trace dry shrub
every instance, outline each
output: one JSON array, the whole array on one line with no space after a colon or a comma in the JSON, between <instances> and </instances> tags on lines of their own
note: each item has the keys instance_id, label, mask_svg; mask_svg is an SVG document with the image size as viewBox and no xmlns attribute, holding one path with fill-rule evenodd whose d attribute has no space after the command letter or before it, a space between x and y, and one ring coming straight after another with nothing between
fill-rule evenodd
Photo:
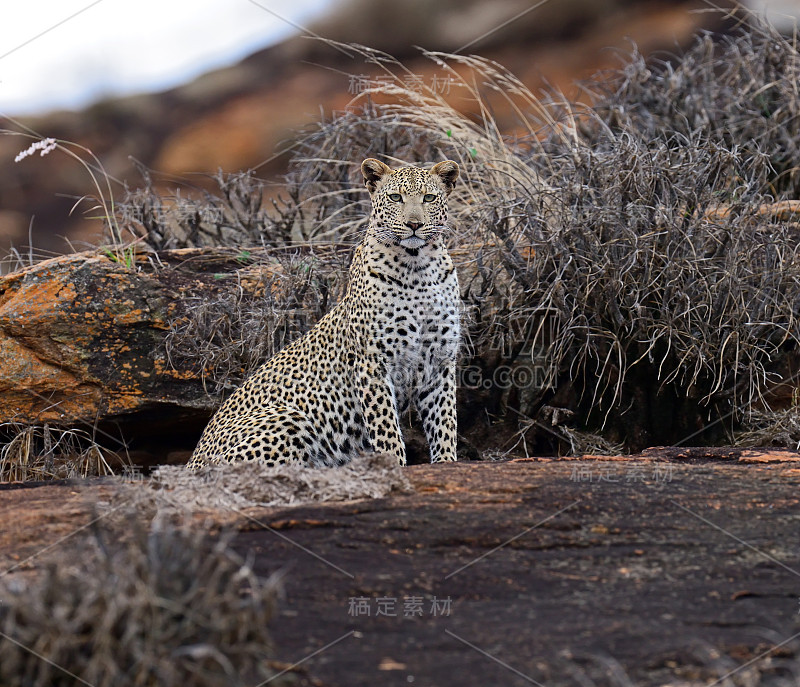
<instances>
[{"instance_id":1,"label":"dry shrub","mask_svg":"<svg viewBox=\"0 0 800 687\"><path fill-rule=\"evenodd\" d=\"M343 296L350 252L323 247L302 250L298 248L272 252L272 263L241 270L238 275L239 284L213 298L196 297L187 300L183 317L170 321L165 341L167 359L178 369L195 371L201 376L209 394L235 387L256 368L286 345L306 332ZM252 281L248 289L241 288L244 279Z\"/></svg>"},{"instance_id":2,"label":"dry shrub","mask_svg":"<svg viewBox=\"0 0 800 687\"><path fill-rule=\"evenodd\" d=\"M185 196L178 191L171 197L161 197L154 188L149 172L140 166L145 183L144 187L134 190L126 189L125 197L117 204L118 222L127 239L142 240L155 250L192 247L239 245L268 247L284 245L298 211L296 202L273 201L271 213L263 207L264 184L249 172L226 174L220 171L212 178L219 190L218 195L203 191L199 197L193 195Z\"/></svg>"},{"instance_id":3,"label":"dry shrub","mask_svg":"<svg viewBox=\"0 0 800 687\"><path fill-rule=\"evenodd\" d=\"M20 579L3 581L0 611L0 684L48 687L81 683L101 687L145 685L224 686L257 684L272 674L265 664L271 645L266 626L272 615L277 581L259 579L246 562L228 548L226 539L211 541L201 533L155 520L150 528L131 526L128 519L129 535L120 540L117 532L98 528L93 536L71 545L67 553L52 561L37 580L25 582Z\"/></svg>"},{"instance_id":4,"label":"dry shrub","mask_svg":"<svg viewBox=\"0 0 800 687\"><path fill-rule=\"evenodd\" d=\"M768 183L771 194L800 198L800 63L796 38L782 36L769 27L751 18L750 28L716 40L705 33L680 57L647 62L635 49L629 57L620 74L593 93L595 111L610 126L621 130L633 128L645 136L660 137L664 131L673 132L679 139L700 134L712 144L731 151L736 150L746 159L766 155L769 161Z\"/></svg>"},{"instance_id":5,"label":"dry shrub","mask_svg":"<svg viewBox=\"0 0 800 687\"><path fill-rule=\"evenodd\" d=\"M77 429L67 429L43 425L28 425L17 422L7 422L0 425L0 436L4 437L0 450L0 482L27 481L36 481L112 475L123 471L129 463L118 454L102 448L88 431Z\"/></svg>"},{"instance_id":6,"label":"dry shrub","mask_svg":"<svg viewBox=\"0 0 800 687\"><path fill-rule=\"evenodd\" d=\"M778 410L754 409L743 418L742 429L734 435L734 445L746 447L758 447L777 446L790 448L800 451L800 388L794 392L791 405L787 408Z\"/></svg>"},{"instance_id":7,"label":"dry shrub","mask_svg":"<svg viewBox=\"0 0 800 687\"><path fill-rule=\"evenodd\" d=\"M497 370L525 363L537 370L530 386L490 384L462 390L462 427L488 412L520 428L518 417L536 420L546 405L575 411L574 429L604 436L631 449L698 436L702 442L729 439L720 420L729 416L733 425L763 398L783 359L800 341L800 229L796 223L772 220L765 206L797 195L800 130L800 55L796 45L757 21L717 44L704 35L683 55L648 66L635 51L617 72L605 76L604 85L588 91L589 105L573 106L555 93L540 99L500 65L480 57L425 53L452 82L451 90L471 104L472 114L459 111L446 96L425 85L408 86L409 70L389 56L362 46L346 46L383 70L382 84L357 96L347 113L322 122L298 142L287 183L288 197L279 212L270 211L273 245L315 240L353 243L367 217L367 199L358 179L358 163L369 155L416 165L448 157L460 162L463 181L452 195L450 247L462 249L462 295L466 309L464 364L479 369L484 380L495 379ZM532 450L574 450L574 439L539 433ZM491 113L501 108L516 115L515 136L504 135Z\"/></svg>"},{"instance_id":8,"label":"dry shrub","mask_svg":"<svg viewBox=\"0 0 800 687\"><path fill-rule=\"evenodd\" d=\"M293 464L268 467L260 463L237 463L221 466L211 466L193 472L179 466L163 466L154 473L152 484L158 491L157 501L162 507L171 506L180 509L238 509L255 506L288 506L316 502L331 502L385 497L394 494L410 492L412 488L405 474L391 455L369 453L357 457L342 467L313 469Z\"/></svg>"}]
</instances>

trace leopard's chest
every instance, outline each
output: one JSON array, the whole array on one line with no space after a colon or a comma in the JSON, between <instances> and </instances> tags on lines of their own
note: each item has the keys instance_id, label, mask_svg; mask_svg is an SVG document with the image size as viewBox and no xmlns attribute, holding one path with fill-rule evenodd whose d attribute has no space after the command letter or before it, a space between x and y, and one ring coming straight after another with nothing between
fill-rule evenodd
<instances>
[{"instance_id":1,"label":"leopard's chest","mask_svg":"<svg viewBox=\"0 0 800 687\"><path fill-rule=\"evenodd\" d=\"M365 271L357 294L364 324L365 343L367 354L380 360L383 368L393 380L398 391L413 385L417 375L430 376L447 361L456 358L459 336L459 292L457 278L449 258L445 255L440 259L406 265L372 263Z\"/></svg>"}]
</instances>

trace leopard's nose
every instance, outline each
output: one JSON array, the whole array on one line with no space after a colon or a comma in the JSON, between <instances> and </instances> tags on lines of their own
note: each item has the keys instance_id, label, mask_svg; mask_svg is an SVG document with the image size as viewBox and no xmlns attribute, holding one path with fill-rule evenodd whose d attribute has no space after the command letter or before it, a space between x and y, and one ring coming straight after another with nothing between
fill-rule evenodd
<instances>
[{"instance_id":1,"label":"leopard's nose","mask_svg":"<svg viewBox=\"0 0 800 687\"><path fill-rule=\"evenodd\" d=\"M418 228L422 226L422 222L405 222L406 226L410 228L411 230L415 232Z\"/></svg>"}]
</instances>

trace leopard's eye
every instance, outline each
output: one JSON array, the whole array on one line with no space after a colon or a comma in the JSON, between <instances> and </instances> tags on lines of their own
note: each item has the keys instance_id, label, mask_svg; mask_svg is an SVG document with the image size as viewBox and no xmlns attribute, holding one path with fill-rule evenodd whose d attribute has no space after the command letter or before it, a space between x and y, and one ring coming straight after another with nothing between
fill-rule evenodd
<instances>
[{"instance_id":1,"label":"leopard's eye","mask_svg":"<svg viewBox=\"0 0 800 687\"><path fill-rule=\"evenodd\" d=\"M395 193L391 193L393 194L389 194L389 198L393 201L397 202L401 202L402 198L401 194Z\"/></svg>"},{"instance_id":2,"label":"leopard's eye","mask_svg":"<svg viewBox=\"0 0 800 687\"><path fill-rule=\"evenodd\" d=\"M428 193L430 194L425 194L422 201L427 203L432 202L436 199L436 195L434 194Z\"/></svg>"}]
</instances>

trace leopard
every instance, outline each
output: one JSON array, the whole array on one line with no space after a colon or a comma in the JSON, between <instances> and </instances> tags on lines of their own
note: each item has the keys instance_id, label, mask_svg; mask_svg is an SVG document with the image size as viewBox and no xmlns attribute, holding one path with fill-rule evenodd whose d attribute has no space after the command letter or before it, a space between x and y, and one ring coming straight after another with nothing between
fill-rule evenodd
<instances>
[{"instance_id":1,"label":"leopard","mask_svg":"<svg viewBox=\"0 0 800 687\"><path fill-rule=\"evenodd\" d=\"M360 168L372 207L363 236L353 252L346 291L342 299L303 336L286 346L254 372L218 409L204 430L188 464L189 469L243 461L269 465L300 464L314 467L343 465L362 453L386 453L401 466L407 464L401 419L412 405L428 443L431 463L457 461L456 366L460 340L460 292L456 269L445 242L452 232L447 203L460 172L457 162L445 159L427 169L414 166L390 167L376 158L366 158Z\"/></svg>"}]
</instances>

